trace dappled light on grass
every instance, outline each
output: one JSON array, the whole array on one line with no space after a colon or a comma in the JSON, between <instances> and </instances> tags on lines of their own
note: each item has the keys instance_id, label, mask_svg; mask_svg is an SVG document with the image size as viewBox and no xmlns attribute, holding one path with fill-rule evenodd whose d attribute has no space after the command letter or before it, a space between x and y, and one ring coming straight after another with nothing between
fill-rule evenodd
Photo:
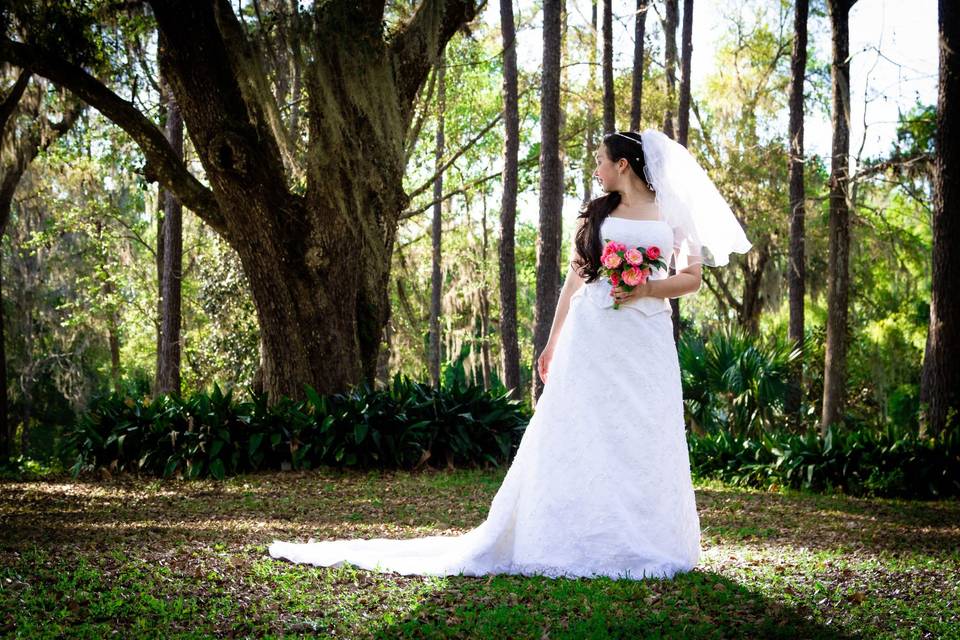
<instances>
[{"instance_id":1,"label":"dappled light on grass","mask_svg":"<svg viewBox=\"0 0 960 640\"><path fill-rule=\"evenodd\" d=\"M0 482L0 634L16 628L21 635L104 635L116 627L129 637L144 633L148 624L177 634L240 635L334 635L352 637L492 637L507 631L513 637L641 637L655 632L667 637L754 637L943 636L955 626L960 592L960 502L884 500L738 489L712 481L695 484L703 548L699 567L672 580L576 580L518 576L428 577L373 573L351 567L319 568L270 559L265 548L274 538L287 540L458 535L481 523L506 470L417 473L319 471L255 474L218 481L185 482L130 478Z\"/></svg>"}]
</instances>

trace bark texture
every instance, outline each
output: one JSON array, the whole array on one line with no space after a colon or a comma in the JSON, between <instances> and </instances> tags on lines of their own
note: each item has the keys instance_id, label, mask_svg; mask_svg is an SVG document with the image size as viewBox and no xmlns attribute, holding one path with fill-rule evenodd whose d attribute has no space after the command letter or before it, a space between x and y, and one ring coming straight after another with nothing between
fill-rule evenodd
<instances>
[{"instance_id":1,"label":"bark texture","mask_svg":"<svg viewBox=\"0 0 960 640\"><path fill-rule=\"evenodd\" d=\"M517 325L517 291L515 245L515 231L518 182L519 126L516 39L512 0L500 0L502 30L504 45L504 128L505 132L504 153L503 190L500 215L499 272L501 319L499 324L501 337L503 382L510 391L513 399L521 398L520 379L520 356Z\"/></svg>"},{"instance_id":2,"label":"bark texture","mask_svg":"<svg viewBox=\"0 0 960 640\"><path fill-rule=\"evenodd\" d=\"M850 237L848 192L849 188L849 131L850 123L849 80L849 11L854 2L850 0L827 0L832 29L832 125L833 129L829 203L829 252L827 293L828 307L824 375L824 386L820 430L824 435L830 425L839 421L842 417L845 394L848 334L849 262Z\"/></svg>"},{"instance_id":3,"label":"bark texture","mask_svg":"<svg viewBox=\"0 0 960 640\"><path fill-rule=\"evenodd\" d=\"M646 22L649 0L637 0L636 8L634 41L634 56L632 72L632 88L631 111L630 130L639 132L642 109L642 95Z\"/></svg>"},{"instance_id":4,"label":"bark texture","mask_svg":"<svg viewBox=\"0 0 960 640\"><path fill-rule=\"evenodd\" d=\"M545 0L544 9L542 85L541 92L541 129L539 231L537 243L536 288L536 299L534 317L534 347L531 368L533 372L532 399L531 405L535 405L545 386L537 373L536 361L547 343L559 295L561 276L559 269L560 248L558 243L562 208L562 168L559 149L560 97L561 0Z\"/></svg>"},{"instance_id":5,"label":"bark texture","mask_svg":"<svg viewBox=\"0 0 960 640\"><path fill-rule=\"evenodd\" d=\"M603 54L602 58L603 94L603 107L604 133L610 133L616 131L615 95L614 89L613 68L612 4L612 0L603 0Z\"/></svg>"},{"instance_id":6,"label":"bark texture","mask_svg":"<svg viewBox=\"0 0 960 640\"><path fill-rule=\"evenodd\" d=\"M925 434L938 435L960 424L960 322L957 315L960 308L960 287L957 276L960 270L960 148L957 144L958 135L957 119L960 112L960 12L956 3L951 0L939 0L939 88L937 110L936 163L934 190L932 281L930 320L921 385L921 400L926 406L921 425Z\"/></svg>"},{"instance_id":7,"label":"bark texture","mask_svg":"<svg viewBox=\"0 0 960 640\"><path fill-rule=\"evenodd\" d=\"M790 153L789 181L790 217L790 247L788 277L789 297L789 339L798 348L802 346L804 335L805 258L805 208L804 163L804 84L807 54L807 40L808 0L795 0L794 38L791 62L791 81L789 99L789 131ZM799 424L803 383L803 355L801 351L801 357L796 360L786 398L786 412L794 423Z\"/></svg>"}]
</instances>

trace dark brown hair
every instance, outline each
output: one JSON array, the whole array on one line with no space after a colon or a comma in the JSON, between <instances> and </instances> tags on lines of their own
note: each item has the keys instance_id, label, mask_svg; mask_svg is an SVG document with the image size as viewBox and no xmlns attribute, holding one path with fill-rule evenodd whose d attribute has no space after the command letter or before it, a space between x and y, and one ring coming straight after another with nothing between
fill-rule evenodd
<instances>
[{"instance_id":1,"label":"dark brown hair","mask_svg":"<svg viewBox=\"0 0 960 640\"><path fill-rule=\"evenodd\" d=\"M578 230L576 236L576 249L581 259L574 258L573 265L582 278L588 283L596 281L599 276L600 262L603 246L600 236L600 227L603 221L621 203L621 193L614 191L594 199L581 208L578 219L587 219ZM622 158L627 160L634 173L646 182L644 171L645 164L640 134L635 132L607 133L602 142L613 163Z\"/></svg>"}]
</instances>

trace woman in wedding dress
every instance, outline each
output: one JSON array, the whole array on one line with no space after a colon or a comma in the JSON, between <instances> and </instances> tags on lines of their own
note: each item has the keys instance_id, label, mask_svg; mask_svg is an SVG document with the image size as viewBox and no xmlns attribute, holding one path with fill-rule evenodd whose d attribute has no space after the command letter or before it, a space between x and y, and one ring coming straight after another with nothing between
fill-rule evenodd
<instances>
[{"instance_id":1,"label":"woman in wedding dress","mask_svg":"<svg viewBox=\"0 0 960 640\"><path fill-rule=\"evenodd\" d=\"M348 564L364 569L412 575L482 575L503 573L554 577L668 578L696 567L700 554L700 531L685 434L681 381L669 299L698 291L702 265L725 266L730 252L745 253L751 246L725 201L687 150L656 130L607 134L597 151L595 175L606 194L590 202L580 213L569 267L555 314L548 344L538 359L538 372L545 385L515 456L491 504L486 520L465 534L404 539L348 539L301 543L274 541L268 549L272 557L321 566ZM617 240L631 247L659 247L666 263L675 262L675 275L656 269L645 283L627 293L598 274L602 249L607 240Z\"/></svg>"}]
</instances>

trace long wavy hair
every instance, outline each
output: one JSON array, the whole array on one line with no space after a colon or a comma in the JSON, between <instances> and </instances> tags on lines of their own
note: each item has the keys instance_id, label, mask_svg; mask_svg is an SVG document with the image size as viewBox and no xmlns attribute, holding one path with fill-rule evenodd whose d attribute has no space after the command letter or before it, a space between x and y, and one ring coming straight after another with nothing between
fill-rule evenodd
<instances>
[{"instance_id":1,"label":"long wavy hair","mask_svg":"<svg viewBox=\"0 0 960 640\"><path fill-rule=\"evenodd\" d=\"M600 235L600 226L604 220L621 203L621 193L614 191L587 202L581 209L577 219L586 218L586 222L578 230L575 242L580 259L575 259L573 265L585 282L590 283L597 280L601 265L600 258L602 253L603 245ZM645 163L640 133L635 132L608 133L601 141L613 163L622 158L627 160L633 172L644 181L652 191L652 186L647 182L644 171Z\"/></svg>"}]
</instances>

